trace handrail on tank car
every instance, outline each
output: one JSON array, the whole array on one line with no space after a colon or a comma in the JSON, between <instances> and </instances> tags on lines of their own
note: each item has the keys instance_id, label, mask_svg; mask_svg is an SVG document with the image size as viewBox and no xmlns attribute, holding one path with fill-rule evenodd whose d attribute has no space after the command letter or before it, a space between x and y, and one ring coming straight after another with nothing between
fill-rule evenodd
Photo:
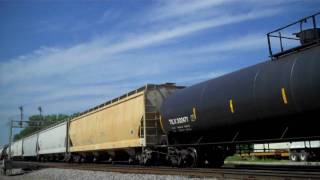
<instances>
[{"instance_id":1,"label":"handrail on tank car","mask_svg":"<svg viewBox=\"0 0 320 180\"><path fill-rule=\"evenodd\" d=\"M320 12L319 12L309 16L305 17L297 21L283 27L277 29L268 33L267 34L268 45L269 55L271 59L271 60L275 60L276 58L280 56L297 50L307 45L303 45L303 44L297 47L287 49L287 50L284 49L282 40L284 39L291 40L302 40L299 38L295 38L281 35L281 31L289 28L297 24L300 24L300 29L299 33L295 33L292 35L295 35L301 33L303 30L303 26L302 28L303 23L307 23L311 18L312 22L312 28L316 36L315 40L311 43L306 44L308 45L312 44L315 42L320 42L319 32L318 34L317 31L317 27L316 16L320 15ZM279 38L280 52L274 53L273 54L272 47L271 38ZM274 34L277 33L277 35Z\"/></svg>"}]
</instances>

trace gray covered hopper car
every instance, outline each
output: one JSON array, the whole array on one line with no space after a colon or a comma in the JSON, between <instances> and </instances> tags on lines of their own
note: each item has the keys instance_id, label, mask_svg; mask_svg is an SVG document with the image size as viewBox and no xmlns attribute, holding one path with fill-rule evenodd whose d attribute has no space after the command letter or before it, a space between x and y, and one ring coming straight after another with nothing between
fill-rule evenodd
<instances>
[{"instance_id":1,"label":"gray covered hopper car","mask_svg":"<svg viewBox=\"0 0 320 180\"><path fill-rule=\"evenodd\" d=\"M38 155L40 159L49 159L47 158L54 159L62 159L67 151L67 122L63 122L54 126L39 132L38 137Z\"/></svg>"},{"instance_id":2,"label":"gray covered hopper car","mask_svg":"<svg viewBox=\"0 0 320 180\"><path fill-rule=\"evenodd\" d=\"M37 155L37 146L38 134L34 134L32 135L27 137L23 139L23 157L26 158L32 158L32 159L36 157Z\"/></svg>"},{"instance_id":3,"label":"gray covered hopper car","mask_svg":"<svg viewBox=\"0 0 320 180\"><path fill-rule=\"evenodd\" d=\"M17 141L16 141L11 144L11 150L10 154L12 158L13 157L15 159L21 159L23 154L23 140L21 139Z\"/></svg>"}]
</instances>

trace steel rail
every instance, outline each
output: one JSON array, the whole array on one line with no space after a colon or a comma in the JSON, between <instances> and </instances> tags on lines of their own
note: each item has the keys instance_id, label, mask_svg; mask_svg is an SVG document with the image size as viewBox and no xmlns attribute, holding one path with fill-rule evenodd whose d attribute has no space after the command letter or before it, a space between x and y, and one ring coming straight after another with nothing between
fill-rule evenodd
<instances>
[{"instance_id":1,"label":"steel rail","mask_svg":"<svg viewBox=\"0 0 320 180\"><path fill-rule=\"evenodd\" d=\"M243 166L241 165L237 165L233 167L211 168L182 168L161 166L153 167L154 166L148 167L136 165L122 165L100 164L94 164L90 163L86 164L62 163L40 163L43 167L52 168L68 169L83 170L96 171L111 172L122 173L145 174L170 175L193 177L204 177L227 178L241 178L239 179L248 178L264 178L271 179L269 178L289 179L320 179L320 166L309 168L305 166L297 167L299 166L293 167L263 166L247 165Z\"/></svg>"}]
</instances>

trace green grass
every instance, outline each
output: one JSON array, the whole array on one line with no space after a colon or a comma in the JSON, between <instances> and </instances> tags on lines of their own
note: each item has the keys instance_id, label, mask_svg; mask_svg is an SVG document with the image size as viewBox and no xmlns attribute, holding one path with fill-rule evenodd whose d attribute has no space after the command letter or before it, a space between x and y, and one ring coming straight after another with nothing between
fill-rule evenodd
<instances>
[{"instance_id":1,"label":"green grass","mask_svg":"<svg viewBox=\"0 0 320 180\"><path fill-rule=\"evenodd\" d=\"M237 161L252 162L277 162L284 161L286 160L282 160L273 158L261 158L250 156L252 157L242 157L238 155L233 155L235 156L230 156L226 158L226 161Z\"/></svg>"}]
</instances>

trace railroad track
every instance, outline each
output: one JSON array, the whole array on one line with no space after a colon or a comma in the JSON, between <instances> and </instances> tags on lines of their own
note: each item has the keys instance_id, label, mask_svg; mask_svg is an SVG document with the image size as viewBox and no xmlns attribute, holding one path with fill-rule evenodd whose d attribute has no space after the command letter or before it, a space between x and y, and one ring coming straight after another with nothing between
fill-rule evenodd
<instances>
[{"instance_id":1,"label":"railroad track","mask_svg":"<svg viewBox=\"0 0 320 180\"><path fill-rule=\"evenodd\" d=\"M301 167L296 166L292 167L286 166L282 167L272 166L259 166L253 165L251 166L247 165L243 166L239 165L235 166L226 166L222 168L186 168L166 167L162 166L158 167L146 167L135 165L122 165L100 164L85 164L63 163L51 163L37 163L41 167L67 169L87 170L94 171L114 172L121 173L146 174L169 175L183 176L190 177L203 177L223 179L275 179L273 180L282 179L288 179L292 180L299 179L320 179L320 167L313 167L309 168L301 166Z\"/></svg>"}]
</instances>

